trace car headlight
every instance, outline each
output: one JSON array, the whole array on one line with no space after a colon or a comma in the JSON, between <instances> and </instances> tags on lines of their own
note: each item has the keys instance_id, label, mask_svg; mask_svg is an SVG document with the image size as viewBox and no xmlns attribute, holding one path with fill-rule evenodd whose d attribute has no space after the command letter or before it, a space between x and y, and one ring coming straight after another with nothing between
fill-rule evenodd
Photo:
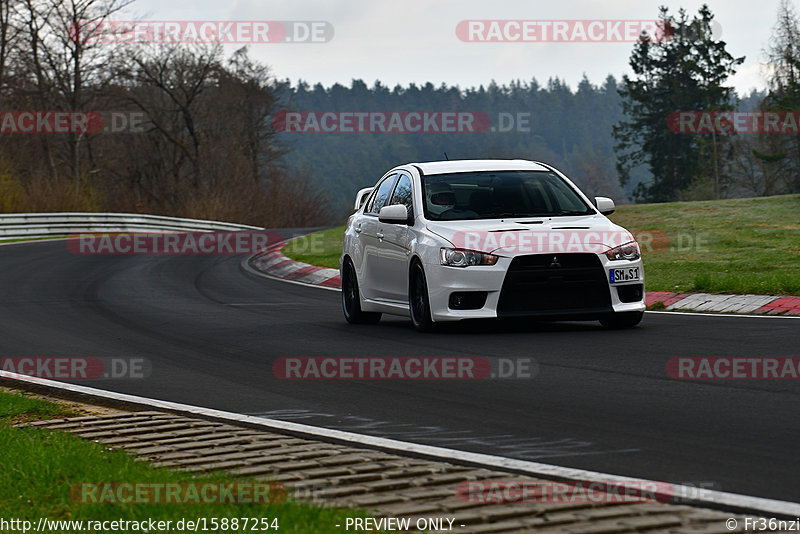
<instances>
[{"instance_id":1,"label":"car headlight","mask_svg":"<svg viewBox=\"0 0 800 534\"><path fill-rule=\"evenodd\" d=\"M499 257L491 254L468 250L448 248L440 248L440 259L441 265L460 267L465 267L479 265L495 265Z\"/></svg>"},{"instance_id":2,"label":"car headlight","mask_svg":"<svg viewBox=\"0 0 800 534\"><path fill-rule=\"evenodd\" d=\"M637 241L632 241L613 248L605 252L605 254L609 260L627 260L631 261L639 259L641 255Z\"/></svg>"}]
</instances>

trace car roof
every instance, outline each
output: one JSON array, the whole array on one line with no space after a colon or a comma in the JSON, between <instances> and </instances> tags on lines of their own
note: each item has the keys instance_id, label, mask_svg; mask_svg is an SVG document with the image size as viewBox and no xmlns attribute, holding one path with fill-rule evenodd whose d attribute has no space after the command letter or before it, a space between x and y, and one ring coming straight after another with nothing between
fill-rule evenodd
<instances>
[{"instance_id":1,"label":"car roof","mask_svg":"<svg viewBox=\"0 0 800 534\"><path fill-rule=\"evenodd\" d=\"M526 170L533 171L548 171L549 169L540 163L532 161L517 159L512 160L494 159L475 159L473 160L460 160L440 161L417 163L411 163L407 166L415 166L421 170L424 175L480 171Z\"/></svg>"}]
</instances>

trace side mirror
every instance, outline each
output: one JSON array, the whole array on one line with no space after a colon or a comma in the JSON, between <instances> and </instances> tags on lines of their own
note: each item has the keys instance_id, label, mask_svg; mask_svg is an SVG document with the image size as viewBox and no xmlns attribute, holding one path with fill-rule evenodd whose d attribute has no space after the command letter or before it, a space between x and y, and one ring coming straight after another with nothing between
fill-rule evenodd
<instances>
[{"instance_id":1,"label":"side mirror","mask_svg":"<svg viewBox=\"0 0 800 534\"><path fill-rule=\"evenodd\" d=\"M372 187L366 187L368 188L363 188L359 190L355 198L354 210L359 210L366 200L368 196L374 188Z\"/></svg>"},{"instance_id":2,"label":"side mirror","mask_svg":"<svg viewBox=\"0 0 800 534\"><path fill-rule=\"evenodd\" d=\"M381 222L393 224L408 224L408 211L406 206L402 204L394 204L396 205L384 206L379 212L379 221Z\"/></svg>"},{"instance_id":3,"label":"side mirror","mask_svg":"<svg viewBox=\"0 0 800 534\"><path fill-rule=\"evenodd\" d=\"M615 205L613 200L609 198L605 197L595 197L595 204L597 208L603 215L607 215L612 214L615 210Z\"/></svg>"}]
</instances>

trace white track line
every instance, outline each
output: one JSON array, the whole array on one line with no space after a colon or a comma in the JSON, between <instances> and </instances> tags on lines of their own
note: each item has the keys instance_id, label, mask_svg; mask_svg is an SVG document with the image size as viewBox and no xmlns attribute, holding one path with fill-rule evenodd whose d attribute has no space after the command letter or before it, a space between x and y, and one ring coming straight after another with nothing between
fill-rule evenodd
<instances>
[{"instance_id":1,"label":"white track line","mask_svg":"<svg viewBox=\"0 0 800 534\"><path fill-rule=\"evenodd\" d=\"M751 318L772 319L800 319L800 316L777 315L745 314L740 314L720 312L715 313L695 312L667 311L647 310L646 313L659 314L686 315L692 316L715 317L726 317Z\"/></svg>"},{"instance_id":2,"label":"white track line","mask_svg":"<svg viewBox=\"0 0 800 534\"><path fill-rule=\"evenodd\" d=\"M42 239L35 239L18 241L14 241L10 242L0 241L0 246L6 246L27 244L38 243L51 241L66 240L70 237L49 237Z\"/></svg>"},{"instance_id":3,"label":"white track line","mask_svg":"<svg viewBox=\"0 0 800 534\"><path fill-rule=\"evenodd\" d=\"M654 481L566 467L419 444L290 422L252 416L108 391L13 373L0 370L0 378L33 384L44 388L61 390L110 400L218 420L258 427L279 432L283 431L316 439L326 439L390 451L400 455L416 455L448 462L464 463L548 478L626 484L654 484ZM686 499L695 505L748 513L779 515L794 518L800 516L800 503L795 503L710 490L697 491L695 487L668 484L671 494L663 496L670 498L676 495L691 496L702 494L696 498Z\"/></svg>"}]
</instances>

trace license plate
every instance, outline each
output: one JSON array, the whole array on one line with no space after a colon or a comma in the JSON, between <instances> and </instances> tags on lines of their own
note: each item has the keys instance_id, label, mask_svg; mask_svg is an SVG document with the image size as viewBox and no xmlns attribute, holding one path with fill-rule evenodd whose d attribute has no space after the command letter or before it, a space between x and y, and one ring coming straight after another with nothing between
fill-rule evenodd
<instances>
[{"instance_id":1,"label":"license plate","mask_svg":"<svg viewBox=\"0 0 800 534\"><path fill-rule=\"evenodd\" d=\"M609 269L609 279L611 283L615 283L632 281L636 281L640 279L639 271L639 267L631 267L633 268L613 269Z\"/></svg>"}]
</instances>

